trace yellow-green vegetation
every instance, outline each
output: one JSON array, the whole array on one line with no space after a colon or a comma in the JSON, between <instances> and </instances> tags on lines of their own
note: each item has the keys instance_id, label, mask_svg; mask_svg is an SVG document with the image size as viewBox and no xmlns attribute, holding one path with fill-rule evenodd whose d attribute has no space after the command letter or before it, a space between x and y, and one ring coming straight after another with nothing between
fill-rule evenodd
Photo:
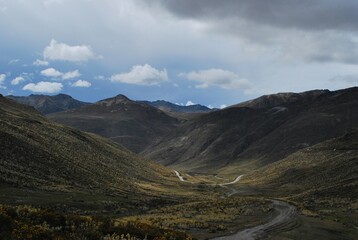
<instances>
[{"instance_id":1,"label":"yellow-green vegetation","mask_svg":"<svg viewBox=\"0 0 358 240\"><path fill-rule=\"evenodd\" d=\"M107 191L118 192L139 191L137 182L150 181L156 183L173 182L175 178L170 171L152 162L143 160L120 146L102 138L49 122L47 119L28 108L2 98L0 104L0 117L1 179L8 183L29 187L33 187L50 190L71 191L78 189L96 191Z\"/></svg>"},{"instance_id":2,"label":"yellow-green vegetation","mask_svg":"<svg viewBox=\"0 0 358 240\"><path fill-rule=\"evenodd\" d=\"M107 217L87 217L70 214L62 214L53 210L36 208L28 206L19 206L13 207L4 205L0 205L0 239L17 239L38 240L51 239L56 240L69 239L73 240L82 239L91 239L95 240L99 239L110 240L131 240L148 238L148 240L153 239L159 240L162 239L183 239L190 240L190 236L182 232L165 229L138 222L129 222L122 224L114 224L114 221Z\"/></svg>"},{"instance_id":3,"label":"yellow-green vegetation","mask_svg":"<svg viewBox=\"0 0 358 240\"><path fill-rule=\"evenodd\" d=\"M269 201L258 198L232 197L230 198L218 198L214 200L194 202L179 204L152 210L145 214L141 215L120 218L116 221L119 225L128 222L143 223L159 227L163 227L167 229L180 230L185 231L198 238L206 238L224 234L232 231L260 224L266 221L268 217L272 215L272 209Z\"/></svg>"},{"instance_id":4,"label":"yellow-green vegetation","mask_svg":"<svg viewBox=\"0 0 358 240\"><path fill-rule=\"evenodd\" d=\"M50 122L32 108L21 105L0 96L0 174L1 190L3 194L0 198L10 198L14 201L33 204L32 197L40 199L38 204L53 202L53 196L59 195L57 199L70 198L79 206L78 202L95 202L94 206L99 202L124 202L135 207L139 205L149 206L166 204L190 198L194 195L193 191L181 185L172 171L158 164L141 158L115 143L95 135L83 132ZM26 191L31 190L30 197L23 196L20 200L13 197L14 193ZM5 190L9 188L13 190Z\"/></svg>"}]
</instances>

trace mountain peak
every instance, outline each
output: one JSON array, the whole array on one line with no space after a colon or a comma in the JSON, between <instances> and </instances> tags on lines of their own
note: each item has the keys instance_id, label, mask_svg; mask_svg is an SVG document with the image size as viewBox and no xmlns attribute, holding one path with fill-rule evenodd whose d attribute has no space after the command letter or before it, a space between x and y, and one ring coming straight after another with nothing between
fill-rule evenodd
<instances>
[{"instance_id":1,"label":"mountain peak","mask_svg":"<svg viewBox=\"0 0 358 240\"><path fill-rule=\"evenodd\" d=\"M61 93L54 96L54 97L58 98L69 99L73 99L71 96L66 94Z\"/></svg>"},{"instance_id":2,"label":"mountain peak","mask_svg":"<svg viewBox=\"0 0 358 240\"><path fill-rule=\"evenodd\" d=\"M113 98L117 99L115 100L126 101L131 101L128 97L122 94L119 94Z\"/></svg>"},{"instance_id":3,"label":"mountain peak","mask_svg":"<svg viewBox=\"0 0 358 240\"><path fill-rule=\"evenodd\" d=\"M131 100L127 97L124 95L120 94L114 97L102 100L98 102L97 103L97 104L106 105L107 107L119 104L124 104L132 102L132 100Z\"/></svg>"},{"instance_id":4,"label":"mountain peak","mask_svg":"<svg viewBox=\"0 0 358 240\"><path fill-rule=\"evenodd\" d=\"M39 111L44 114L47 114L66 110L80 107L88 104L89 103L82 102L72 98L71 96L64 94L60 94L52 96L46 95L36 95L32 94L27 97L23 96L12 96L10 95L6 97L19 103L31 106L38 110Z\"/></svg>"}]
</instances>

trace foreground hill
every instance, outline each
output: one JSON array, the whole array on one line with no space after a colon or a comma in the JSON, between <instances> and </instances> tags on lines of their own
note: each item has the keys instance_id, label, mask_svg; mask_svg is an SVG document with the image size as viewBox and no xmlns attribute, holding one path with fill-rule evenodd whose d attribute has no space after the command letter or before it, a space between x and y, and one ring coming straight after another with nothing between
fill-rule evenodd
<instances>
[{"instance_id":1,"label":"foreground hill","mask_svg":"<svg viewBox=\"0 0 358 240\"><path fill-rule=\"evenodd\" d=\"M19 104L0 95L0 184L10 186L22 188L64 192L80 192L119 195L137 194L146 192L145 187L149 181L160 192L164 185L177 181L173 173L157 164L142 159L117 144L94 135L81 132L77 130L52 123L32 108Z\"/></svg>"},{"instance_id":2,"label":"foreground hill","mask_svg":"<svg viewBox=\"0 0 358 240\"><path fill-rule=\"evenodd\" d=\"M308 215L318 216L341 222L353 229L358 227L358 208L358 130L352 130L343 136L325 141L310 147L305 148L279 161L254 171L243 178L244 184L249 184L267 191L271 197L275 196L285 197L290 200L295 202L303 208L302 212Z\"/></svg>"},{"instance_id":3,"label":"foreground hill","mask_svg":"<svg viewBox=\"0 0 358 240\"><path fill-rule=\"evenodd\" d=\"M205 172L215 171L220 168L226 167L232 170L239 166L241 171L251 170L279 160L301 149L343 134L350 128L358 127L358 87L331 92L326 90L322 91L313 91L296 94L278 94L261 97L255 100L219 111L206 114L185 123L164 138L158 143L153 144L142 153L150 158L166 165L170 165L177 168Z\"/></svg>"},{"instance_id":4,"label":"foreground hill","mask_svg":"<svg viewBox=\"0 0 358 240\"><path fill-rule=\"evenodd\" d=\"M78 108L82 106L88 105L89 103L82 102L72 98L73 97L63 94L59 94L54 96L42 95L31 95L26 97L14 96L7 96L7 98L11 99L19 103L31 106L38 110L40 112L44 114L46 114L63 111L71 109Z\"/></svg>"},{"instance_id":5,"label":"foreground hill","mask_svg":"<svg viewBox=\"0 0 358 240\"><path fill-rule=\"evenodd\" d=\"M103 100L93 104L80 108L48 115L49 118L59 123L67 125L85 131L92 132L111 139L116 142L135 152L139 152L146 148L149 144L155 142L174 128L178 122L178 120L167 115L157 108L133 101L122 95Z\"/></svg>"},{"instance_id":6,"label":"foreground hill","mask_svg":"<svg viewBox=\"0 0 358 240\"><path fill-rule=\"evenodd\" d=\"M283 190L290 189L299 192L309 191L314 192L331 191L329 197L333 197L352 198L358 201L358 130L352 130L343 136L331 139L315 145L298 151L281 160L256 170L245 177L245 181L263 184L267 186L273 185L278 186ZM294 185L297 189L293 189Z\"/></svg>"}]
</instances>

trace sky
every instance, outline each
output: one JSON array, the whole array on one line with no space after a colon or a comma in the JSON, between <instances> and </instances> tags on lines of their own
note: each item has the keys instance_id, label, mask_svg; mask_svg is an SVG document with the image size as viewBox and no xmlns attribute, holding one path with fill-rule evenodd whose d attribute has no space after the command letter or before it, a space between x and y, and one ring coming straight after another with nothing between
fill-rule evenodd
<instances>
[{"instance_id":1,"label":"sky","mask_svg":"<svg viewBox=\"0 0 358 240\"><path fill-rule=\"evenodd\" d=\"M79 100L93 102L121 94L135 100L165 100L183 105L198 103L212 107L223 107L267 94L282 92L300 92L315 89L335 90L358 85L358 1L352 0L161 0L0 0L0 94L26 96L32 94L42 94L53 95L61 93L68 94Z\"/></svg>"}]
</instances>

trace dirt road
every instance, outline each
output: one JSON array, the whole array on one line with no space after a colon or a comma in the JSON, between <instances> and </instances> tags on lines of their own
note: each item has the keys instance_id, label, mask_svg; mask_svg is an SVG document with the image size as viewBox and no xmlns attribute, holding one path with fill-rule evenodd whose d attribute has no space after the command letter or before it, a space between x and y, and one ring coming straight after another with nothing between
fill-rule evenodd
<instances>
[{"instance_id":1,"label":"dirt road","mask_svg":"<svg viewBox=\"0 0 358 240\"><path fill-rule=\"evenodd\" d=\"M268 223L260 225L240 231L232 235L215 238L213 239L216 240L254 240L261 239L272 232L281 231L285 229L295 220L296 214L296 208L293 206L285 202L277 200L272 200L273 207L278 213L278 215L271 219Z\"/></svg>"}]
</instances>

